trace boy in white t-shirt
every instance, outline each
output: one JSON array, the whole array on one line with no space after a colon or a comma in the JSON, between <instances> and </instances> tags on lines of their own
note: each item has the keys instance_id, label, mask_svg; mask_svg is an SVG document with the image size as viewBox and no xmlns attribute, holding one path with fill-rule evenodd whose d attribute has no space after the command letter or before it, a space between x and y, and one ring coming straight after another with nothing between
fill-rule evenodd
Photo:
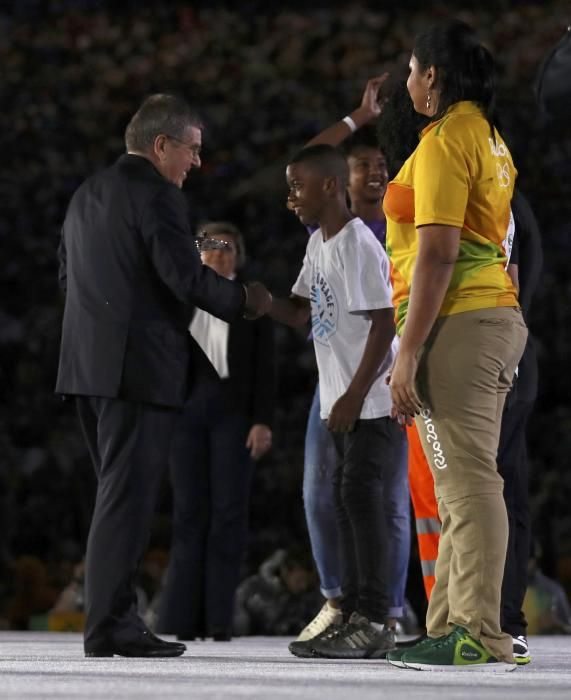
<instances>
[{"instance_id":1,"label":"boy in white t-shirt","mask_svg":"<svg viewBox=\"0 0 571 700\"><path fill-rule=\"evenodd\" d=\"M319 374L321 414L333 436L338 458L334 479L337 518L341 535L342 583L344 624L334 626L311 641L312 655L330 658L379 658L395 647L394 632L385 627L387 611L386 574L387 535L382 495L383 477L398 466L396 433L401 429L390 417L392 402L384 378L394 359L393 341L395 335L388 260L383 248L369 228L349 211L346 200L348 166L342 153L327 144L304 148L291 161L286 171L289 188L288 205L305 225L319 224L319 228L309 239L302 268L289 299L274 299L270 315L276 320L295 326L311 321Z\"/></svg>"}]
</instances>

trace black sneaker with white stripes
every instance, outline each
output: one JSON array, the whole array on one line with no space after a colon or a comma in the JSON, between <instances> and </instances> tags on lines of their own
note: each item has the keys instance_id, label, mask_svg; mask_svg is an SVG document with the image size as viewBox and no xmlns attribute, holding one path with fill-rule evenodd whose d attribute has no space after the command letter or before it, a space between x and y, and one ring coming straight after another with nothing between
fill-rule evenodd
<instances>
[{"instance_id":1,"label":"black sneaker with white stripes","mask_svg":"<svg viewBox=\"0 0 571 700\"><path fill-rule=\"evenodd\" d=\"M314 653L314 644L325 638L332 638L338 634L344 629L345 624L341 622L342 623L332 623L322 632L312 639L300 641L294 641L289 644L288 649L294 655L301 658L314 658L318 655Z\"/></svg>"},{"instance_id":2,"label":"black sneaker with white stripes","mask_svg":"<svg viewBox=\"0 0 571 700\"><path fill-rule=\"evenodd\" d=\"M381 631L370 623L368 619L354 612L342 629L335 634L312 640L313 655L323 658L338 659L374 659L385 658L387 652L396 648L395 630L385 628Z\"/></svg>"},{"instance_id":3,"label":"black sneaker with white stripes","mask_svg":"<svg viewBox=\"0 0 571 700\"><path fill-rule=\"evenodd\" d=\"M517 665L525 665L531 662L531 657L528 644L527 637L523 635L511 638L513 639L513 653L515 661Z\"/></svg>"}]
</instances>

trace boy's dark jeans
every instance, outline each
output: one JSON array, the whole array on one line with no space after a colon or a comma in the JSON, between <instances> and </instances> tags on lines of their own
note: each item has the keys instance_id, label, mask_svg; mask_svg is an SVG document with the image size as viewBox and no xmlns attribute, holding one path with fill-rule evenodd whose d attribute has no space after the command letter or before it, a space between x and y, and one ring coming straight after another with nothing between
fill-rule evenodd
<instances>
[{"instance_id":1,"label":"boy's dark jeans","mask_svg":"<svg viewBox=\"0 0 571 700\"><path fill-rule=\"evenodd\" d=\"M376 623L385 623L388 608L387 589L387 561L388 535L383 504L383 481L391 476L391 470L398 470L403 437L401 429L395 421L388 417L358 421L351 433L332 433L337 455L337 462L333 478L336 512L340 532L343 594L342 609L346 619L354 610Z\"/></svg>"}]
</instances>

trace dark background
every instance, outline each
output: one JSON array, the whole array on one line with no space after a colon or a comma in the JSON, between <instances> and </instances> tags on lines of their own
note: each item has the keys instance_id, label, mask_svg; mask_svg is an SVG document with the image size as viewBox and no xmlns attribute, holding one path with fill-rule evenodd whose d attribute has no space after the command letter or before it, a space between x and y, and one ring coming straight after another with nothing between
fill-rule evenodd
<instances>
[{"instance_id":1,"label":"dark background","mask_svg":"<svg viewBox=\"0 0 571 700\"><path fill-rule=\"evenodd\" d=\"M70 195L86 176L114 161L124 149L122 137L127 121L147 93L179 91L199 108L206 122L203 169L190 177L185 186L195 224L204 219L230 219L243 229L250 255L249 274L265 281L275 293L286 293L297 275L306 242L306 232L285 208L284 166L289 155L321 129L356 107L367 79L389 67L395 77L405 73L415 33L438 19L456 15L476 26L499 62L501 123L519 171L518 184L534 208L542 233L546 268L533 306L531 328L539 343L540 393L529 427L532 474L531 490L535 534L540 543L543 569L571 587L571 418L568 361L571 339L569 274L571 191L571 136L568 123L549 121L539 112L533 90L540 63L571 21L568 2L383 2L321 3L281 2L276 10L270 2L152 2L85 0L0 2L0 153L0 489L0 618L5 600L15 591L14 563L29 554L45 563L55 588L64 582L60 564L82 557L95 484L71 406L53 396L62 305L57 285L56 251L60 227ZM278 327L279 399L273 453L258 465L252 500L252 533L245 574L277 547L307 539L301 497L304 427L316 376L313 353L304 333ZM153 530L153 548L169 549L169 493L166 484ZM412 565L410 596L422 603L417 567Z\"/></svg>"}]
</instances>

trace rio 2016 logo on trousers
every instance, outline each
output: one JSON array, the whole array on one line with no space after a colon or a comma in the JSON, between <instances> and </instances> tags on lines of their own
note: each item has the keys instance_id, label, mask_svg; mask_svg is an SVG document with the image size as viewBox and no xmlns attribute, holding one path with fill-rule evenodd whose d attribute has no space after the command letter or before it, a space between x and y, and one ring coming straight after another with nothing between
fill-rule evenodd
<instances>
[{"instance_id":1,"label":"rio 2016 logo on trousers","mask_svg":"<svg viewBox=\"0 0 571 700\"><path fill-rule=\"evenodd\" d=\"M435 425L432 419L430 410L426 409L422 409L420 415L424 422L426 431L426 439L432 449L434 466L440 470L446 469L448 465L439 440Z\"/></svg>"}]
</instances>

